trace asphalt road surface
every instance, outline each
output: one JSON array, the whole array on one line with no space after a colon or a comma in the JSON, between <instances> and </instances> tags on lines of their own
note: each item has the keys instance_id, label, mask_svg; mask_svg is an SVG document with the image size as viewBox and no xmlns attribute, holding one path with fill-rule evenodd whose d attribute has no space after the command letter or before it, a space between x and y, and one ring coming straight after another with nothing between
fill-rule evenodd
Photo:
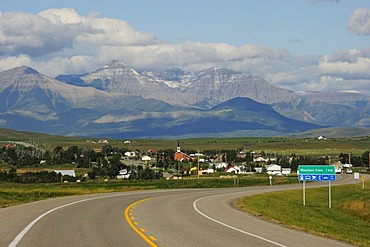
<instances>
[{"instance_id":1,"label":"asphalt road surface","mask_svg":"<svg viewBox=\"0 0 370 247\"><path fill-rule=\"evenodd\" d=\"M18 247L29 246L45 247L58 246L64 247L85 246L126 246L130 247L153 246L181 247L224 246L234 247L239 246L337 246L349 246L344 243L315 236L286 228L277 224L263 221L238 210L231 206L232 201L239 197L272 191L295 189L301 189L302 185L292 185L238 188L230 189L159 190L134 192L116 193L58 198L41 201L0 209L0 246ZM354 181L345 176L331 184L334 185ZM327 186L327 183L309 183L306 188L317 186Z\"/></svg>"}]
</instances>

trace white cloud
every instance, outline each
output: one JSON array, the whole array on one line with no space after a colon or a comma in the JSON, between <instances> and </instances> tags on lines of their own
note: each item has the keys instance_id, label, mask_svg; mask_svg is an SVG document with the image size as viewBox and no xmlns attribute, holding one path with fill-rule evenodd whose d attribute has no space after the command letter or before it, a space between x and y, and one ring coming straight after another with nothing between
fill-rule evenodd
<instances>
[{"instance_id":1,"label":"white cloud","mask_svg":"<svg viewBox=\"0 0 370 247\"><path fill-rule=\"evenodd\" d=\"M257 75L261 75L265 74L266 70L273 71L278 71L283 66L288 66L286 60L291 60L291 54L285 50L273 50L261 45L246 45L238 47L221 43L202 43L189 42L181 44L166 44L142 46L102 46L100 52L99 57L108 62L113 58L121 60L130 66L139 69L152 69L161 70L173 67L177 67L195 72L215 66L224 67Z\"/></svg>"},{"instance_id":2,"label":"white cloud","mask_svg":"<svg viewBox=\"0 0 370 247\"><path fill-rule=\"evenodd\" d=\"M358 34L359 35L370 35L370 9L366 8L359 8L355 10L354 10L349 20L347 25L350 30Z\"/></svg>"},{"instance_id":3,"label":"white cloud","mask_svg":"<svg viewBox=\"0 0 370 247\"><path fill-rule=\"evenodd\" d=\"M93 34L97 32L91 28L83 25L68 25L53 23L41 16L32 14L12 12L0 14L0 55L15 55L24 54L32 56L40 56L67 48L72 48L76 38L81 33L86 33Z\"/></svg>"},{"instance_id":4,"label":"white cloud","mask_svg":"<svg viewBox=\"0 0 370 247\"><path fill-rule=\"evenodd\" d=\"M0 14L0 71L23 65L32 67L49 76L55 76L61 74L74 74L92 71L108 63L113 59L117 59L139 70L149 69L162 70L172 67L178 67L185 70L198 71L212 67L218 66L245 72L249 74L263 77L274 85L293 90L323 90L348 89L355 84L370 95L370 89L366 89L370 82L370 49L355 49L339 51L323 56L297 56L284 49L274 49L258 44L247 44L240 46L235 46L223 43L210 43L188 42L180 44L171 44L158 40L154 34L148 34L137 31L126 22L122 20L100 17L98 13L93 13L86 16L79 15L74 9L49 9L36 14L9 12ZM367 19L354 18L351 27L359 33L366 34ZM354 12L353 16L366 16L363 8L361 12Z\"/></svg>"},{"instance_id":5,"label":"white cloud","mask_svg":"<svg viewBox=\"0 0 370 247\"><path fill-rule=\"evenodd\" d=\"M124 21L108 18L100 18L95 15L91 15L86 17L78 15L73 9L50 9L37 14L39 15L16 12L11 12L0 14L0 55L12 55L26 54L30 56L42 56L62 51L65 49L72 49L80 44L95 45L98 50L100 45L143 45L158 42L153 35L137 32Z\"/></svg>"},{"instance_id":6,"label":"white cloud","mask_svg":"<svg viewBox=\"0 0 370 247\"><path fill-rule=\"evenodd\" d=\"M21 55L17 56L14 56L2 58L0 56L0 71L8 70L21 65L28 66L32 66L32 62L31 58L25 55Z\"/></svg>"},{"instance_id":7,"label":"white cloud","mask_svg":"<svg viewBox=\"0 0 370 247\"><path fill-rule=\"evenodd\" d=\"M41 61L34 63L33 67L41 73L48 75L55 76L62 74L78 74L92 71L97 68L96 64L97 60L95 57L91 56L79 55L69 57L56 57L49 60Z\"/></svg>"},{"instance_id":8,"label":"white cloud","mask_svg":"<svg viewBox=\"0 0 370 247\"><path fill-rule=\"evenodd\" d=\"M368 80L348 80L340 77L330 76L322 76L317 84L318 89L319 89L323 91L347 91L347 92L351 91L356 92L365 93L369 94L369 87L370 81Z\"/></svg>"},{"instance_id":9,"label":"white cloud","mask_svg":"<svg viewBox=\"0 0 370 247\"><path fill-rule=\"evenodd\" d=\"M41 12L38 14L51 22L51 23L56 24L81 24L86 23L86 17L78 15L76 11L73 9L63 8L61 9L49 9Z\"/></svg>"},{"instance_id":10,"label":"white cloud","mask_svg":"<svg viewBox=\"0 0 370 247\"><path fill-rule=\"evenodd\" d=\"M40 15L56 24L73 25L83 25L96 31L93 33L83 32L76 36L76 42L80 43L84 43L86 42L101 45L129 45L148 44L157 42L154 35L146 34L136 31L131 27L129 26L127 22L121 20L109 18L99 18L97 13L90 14L87 17L78 15L74 9L49 9L40 13Z\"/></svg>"},{"instance_id":11,"label":"white cloud","mask_svg":"<svg viewBox=\"0 0 370 247\"><path fill-rule=\"evenodd\" d=\"M319 66L323 74L331 75L335 76L339 76L346 79L370 79L370 50L366 49L360 50L353 49L351 50L338 52L333 54L324 56Z\"/></svg>"}]
</instances>

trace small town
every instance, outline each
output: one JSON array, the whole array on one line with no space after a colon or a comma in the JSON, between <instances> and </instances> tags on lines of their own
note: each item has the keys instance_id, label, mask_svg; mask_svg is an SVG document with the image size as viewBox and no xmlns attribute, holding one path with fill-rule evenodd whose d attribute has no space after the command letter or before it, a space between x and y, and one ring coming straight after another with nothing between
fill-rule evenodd
<instances>
[{"instance_id":1,"label":"small town","mask_svg":"<svg viewBox=\"0 0 370 247\"><path fill-rule=\"evenodd\" d=\"M193 150L182 150L178 140L176 149L157 150L151 149L146 151L119 149L110 145L108 140L99 140L93 143L102 144L102 148L81 148L74 146L64 149L58 145L52 150L42 151L33 146L25 147L19 144L10 143L2 147L2 161L12 167L8 175L6 171L2 172L1 180L7 181L12 177L15 182L18 178L13 176L17 169L26 170L25 167L29 167L30 172L35 169L39 172L54 172L62 178L54 180L60 183L60 179L66 182L70 181L79 182L89 179L103 179L107 181L111 179L167 179L176 179L197 178L209 175L227 178L237 175L267 174L278 177L282 176L297 175L297 169L299 165L330 165L335 167L335 173L340 174L353 174L352 167L366 167L369 161L369 151L365 151L360 157L342 153L337 157L323 156L316 157L291 154L290 156L279 155L278 153L267 153L263 151L245 150L240 149L219 151L215 150L205 150L201 152ZM23 173L24 182L30 182L31 172ZM71 169L52 169L66 164L70 164ZM123 141L125 145L131 141ZM322 140L321 136L316 140ZM32 175L37 176L38 172Z\"/></svg>"}]
</instances>

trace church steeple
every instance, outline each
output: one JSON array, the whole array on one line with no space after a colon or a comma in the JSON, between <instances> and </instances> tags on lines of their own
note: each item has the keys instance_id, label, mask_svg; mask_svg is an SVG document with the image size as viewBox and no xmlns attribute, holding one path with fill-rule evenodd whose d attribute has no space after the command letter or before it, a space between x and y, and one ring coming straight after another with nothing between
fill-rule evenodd
<instances>
[{"instance_id":1,"label":"church steeple","mask_svg":"<svg viewBox=\"0 0 370 247\"><path fill-rule=\"evenodd\" d=\"M181 152L180 149L180 144L178 139L177 152Z\"/></svg>"}]
</instances>

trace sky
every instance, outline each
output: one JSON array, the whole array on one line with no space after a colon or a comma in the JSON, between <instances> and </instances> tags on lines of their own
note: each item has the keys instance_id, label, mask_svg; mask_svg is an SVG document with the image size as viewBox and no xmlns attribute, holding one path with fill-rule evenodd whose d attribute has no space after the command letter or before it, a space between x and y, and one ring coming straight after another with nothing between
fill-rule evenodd
<instances>
[{"instance_id":1,"label":"sky","mask_svg":"<svg viewBox=\"0 0 370 247\"><path fill-rule=\"evenodd\" d=\"M35 0L31 1L15 0L0 0L0 71L23 65L31 67L48 76L54 77L60 74L77 74L93 71L107 64L113 60L119 60L138 70L164 70L175 67L188 71L196 72L213 67L222 67L265 78L271 84L295 91L348 91L359 92L370 96L370 0L162 0L111 0L107 1L95 0L84 1L66 0Z\"/></svg>"}]
</instances>

